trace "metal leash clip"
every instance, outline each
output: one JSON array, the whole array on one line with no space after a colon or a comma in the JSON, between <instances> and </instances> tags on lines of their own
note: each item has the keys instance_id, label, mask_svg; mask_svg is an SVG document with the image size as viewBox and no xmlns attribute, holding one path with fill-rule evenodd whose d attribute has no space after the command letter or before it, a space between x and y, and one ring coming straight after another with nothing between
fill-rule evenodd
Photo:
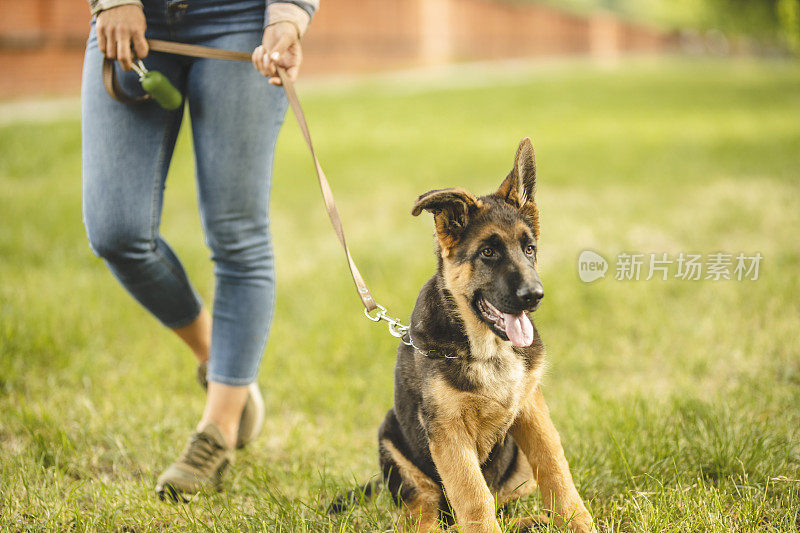
<instances>
[{"instance_id":1,"label":"metal leash clip","mask_svg":"<svg viewBox=\"0 0 800 533\"><path fill-rule=\"evenodd\" d=\"M138 59L132 63L132 68L138 75L141 82L144 78L149 71L148 70L141 59Z\"/></svg>"},{"instance_id":2,"label":"metal leash clip","mask_svg":"<svg viewBox=\"0 0 800 533\"><path fill-rule=\"evenodd\" d=\"M365 316L370 320L374 322L379 322L383 320L387 322L389 332L392 336L400 339L405 345L413 346L409 335L409 341L404 340L411 326L404 325L400 320L387 315L387 309L379 304L376 304L378 310L374 316L369 314L369 313L365 308L364 312Z\"/></svg>"}]
</instances>

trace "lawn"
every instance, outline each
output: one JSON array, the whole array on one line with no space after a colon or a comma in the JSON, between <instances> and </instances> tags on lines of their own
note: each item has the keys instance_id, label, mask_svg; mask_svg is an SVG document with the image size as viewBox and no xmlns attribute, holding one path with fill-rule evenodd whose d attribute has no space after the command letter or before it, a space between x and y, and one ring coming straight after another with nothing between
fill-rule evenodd
<instances>
[{"instance_id":1,"label":"lawn","mask_svg":"<svg viewBox=\"0 0 800 533\"><path fill-rule=\"evenodd\" d=\"M459 185L481 194L491 192L510 168L519 139L532 136L537 154L542 228L539 263L547 297L534 317L548 349L549 368L543 387L578 487L602 531L797 531L800 521L800 65L780 62L666 60L630 62L605 70L585 64L507 69L494 77L484 68L455 68L449 76L376 78L299 86L321 160L332 183L354 255L378 300L406 320L420 287L435 269L430 216L410 217L414 198L429 189ZM386 493L343 516L327 516L324 505L336 494L377 474L376 431L392 400L395 339L365 319L319 197L311 163L291 115L279 139L272 207L279 285L277 313L259 379L269 408L264 433L251 447L239 453L224 492L181 507L161 503L153 492L155 479L183 445L204 404L189 351L130 298L88 248L81 220L79 121L70 119L0 125L0 530L145 530L392 531L394 509ZM211 301L213 280L195 203L190 135L184 129L169 177L163 228L205 300ZM731 280L675 278L679 254L701 254L705 268L719 252L732 255ZM586 284L578 276L577 257L589 248L610 262L606 278ZM645 254L640 280L615 280L622 253ZM734 268L739 253L762 256L757 279L736 280ZM666 280L647 278L650 253L673 260ZM536 496L503 512L502 524L537 510Z\"/></svg>"}]
</instances>

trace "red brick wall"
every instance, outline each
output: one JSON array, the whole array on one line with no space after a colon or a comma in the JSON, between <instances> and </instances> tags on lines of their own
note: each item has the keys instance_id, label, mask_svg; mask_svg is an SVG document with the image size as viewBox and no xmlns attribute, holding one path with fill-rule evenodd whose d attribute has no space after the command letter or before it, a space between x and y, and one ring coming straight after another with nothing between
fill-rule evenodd
<instances>
[{"instance_id":1,"label":"red brick wall","mask_svg":"<svg viewBox=\"0 0 800 533\"><path fill-rule=\"evenodd\" d=\"M670 46L669 39L654 29L625 22L607 14L582 17L539 4L526 4L496 0L322 0L322 7L304 41L305 62L303 68L305 74L345 73L382 70L445 62L559 55L591 54L604 57L630 51L660 51ZM87 0L0 0L0 98L56 94L78 94L83 50L90 20Z\"/></svg>"},{"instance_id":2,"label":"red brick wall","mask_svg":"<svg viewBox=\"0 0 800 533\"><path fill-rule=\"evenodd\" d=\"M31 95L76 93L79 87L82 64L83 49L88 31L90 17L87 0L0 0L0 91L0 97L26 96Z\"/></svg>"},{"instance_id":3,"label":"red brick wall","mask_svg":"<svg viewBox=\"0 0 800 533\"><path fill-rule=\"evenodd\" d=\"M525 57L585 53L589 51L588 34L588 19L540 5L529 5L517 3L504 3L488 0L464 0L456 3L458 7L453 15L454 33L454 59L483 59Z\"/></svg>"},{"instance_id":4,"label":"red brick wall","mask_svg":"<svg viewBox=\"0 0 800 533\"><path fill-rule=\"evenodd\" d=\"M407 66L415 64L418 53L419 27L417 22L419 18L417 0L321 0L322 7L315 17L311 27L303 42L304 54L303 72L312 74L348 72Z\"/></svg>"}]
</instances>

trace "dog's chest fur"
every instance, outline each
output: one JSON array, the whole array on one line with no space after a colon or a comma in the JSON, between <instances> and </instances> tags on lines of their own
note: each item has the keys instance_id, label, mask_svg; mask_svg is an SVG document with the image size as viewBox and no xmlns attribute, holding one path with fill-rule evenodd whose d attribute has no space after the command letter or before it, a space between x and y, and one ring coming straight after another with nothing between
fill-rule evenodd
<instances>
[{"instance_id":1,"label":"dog's chest fur","mask_svg":"<svg viewBox=\"0 0 800 533\"><path fill-rule=\"evenodd\" d=\"M470 356L462 365L462 373L477 394L511 408L517 403L526 374L524 361L520 355L515 352L508 342L501 341L493 333L488 333L478 340L470 339Z\"/></svg>"},{"instance_id":2,"label":"dog's chest fur","mask_svg":"<svg viewBox=\"0 0 800 533\"><path fill-rule=\"evenodd\" d=\"M428 399L436 415L438 425L464 424L467 433L474 439L479 459L482 463L496 444L502 442L518 413L523 399L540 378L539 364L530 367L522 354L514 350L510 343L499 340L496 335L488 332L486 336L470 339L470 355L453 362L453 366L435 380Z\"/></svg>"}]
</instances>

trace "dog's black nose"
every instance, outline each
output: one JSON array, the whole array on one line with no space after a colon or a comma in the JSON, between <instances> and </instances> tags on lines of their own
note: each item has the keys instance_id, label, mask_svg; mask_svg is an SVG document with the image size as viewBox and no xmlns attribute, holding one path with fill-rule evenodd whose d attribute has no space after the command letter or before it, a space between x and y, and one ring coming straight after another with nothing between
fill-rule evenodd
<instances>
[{"instance_id":1,"label":"dog's black nose","mask_svg":"<svg viewBox=\"0 0 800 533\"><path fill-rule=\"evenodd\" d=\"M536 285L520 287L517 291L517 297L529 308L537 304L544 296L543 288L541 284L536 284Z\"/></svg>"}]
</instances>

